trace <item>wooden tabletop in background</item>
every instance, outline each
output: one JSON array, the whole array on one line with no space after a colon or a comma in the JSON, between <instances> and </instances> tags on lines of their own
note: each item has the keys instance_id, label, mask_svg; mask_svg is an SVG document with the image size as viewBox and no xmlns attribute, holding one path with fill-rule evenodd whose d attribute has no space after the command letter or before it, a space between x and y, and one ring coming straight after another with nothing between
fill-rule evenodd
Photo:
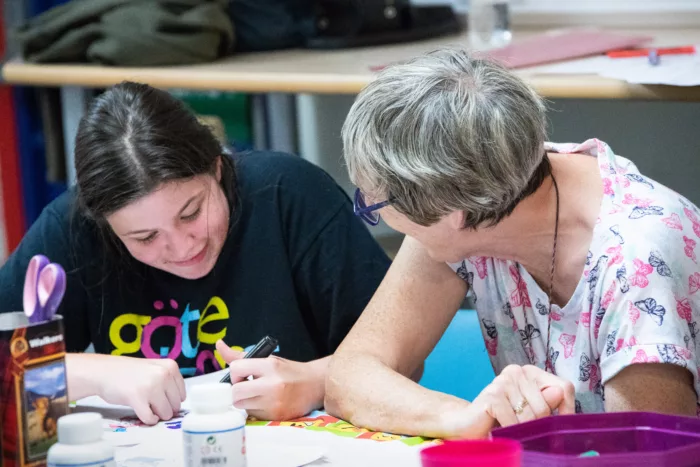
<instances>
[{"instance_id":1,"label":"wooden tabletop in background","mask_svg":"<svg viewBox=\"0 0 700 467\"><path fill-rule=\"evenodd\" d=\"M403 60L441 47L467 45L466 34L443 37L425 41L363 48L336 50L291 50L235 55L216 62L200 65L169 67L137 68L111 67L81 64L74 65L64 64L46 65L25 63L20 60L11 60L5 63L2 70L3 79L8 83L35 86L60 86L107 87L125 80L144 82L157 87L250 92L255 93L273 92L355 94L374 78L372 68ZM686 87L638 85L594 75L565 75L543 74L537 66L516 71L546 97L557 98L652 99L700 101L700 86ZM616 30L622 33L650 35L655 37L654 45L660 46L700 44L700 29L669 29L665 30ZM524 30L515 32L514 41L542 31Z\"/></svg>"}]
</instances>

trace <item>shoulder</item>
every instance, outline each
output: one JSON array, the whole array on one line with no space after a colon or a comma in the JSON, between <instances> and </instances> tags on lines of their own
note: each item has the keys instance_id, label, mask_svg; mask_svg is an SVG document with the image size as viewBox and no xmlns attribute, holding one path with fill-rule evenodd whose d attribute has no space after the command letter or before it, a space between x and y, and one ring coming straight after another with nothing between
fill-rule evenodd
<instances>
[{"instance_id":1,"label":"shoulder","mask_svg":"<svg viewBox=\"0 0 700 467\"><path fill-rule=\"evenodd\" d=\"M85 237L95 233L95 224L81 213L77 203L77 194L75 188L70 188L50 202L44 209L38 221L43 224L44 229L60 229L66 235L72 238L80 237L80 240L85 240Z\"/></svg>"},{"instance_id":2,"label":"shoulder","mask_svg":"<svg viewBox=\"0 0 700 467\"><path fill-rule=\"evenodd\" d=\"M349 200L348 196L329 174L319 167L301 157L285 153L273 152L254 151L233 155L237 173L239 191L244 202L248 199L267 199L284 207L291 207L302 205L306 208L315 207L326 209L333 208L338 208Z\"/></svg>"},{"instance_id":3,"label":"shoulder","mask_svg":"<svg viewBox=\"0 0 700 467\"><path fill-rule=\"evenodd\" d=\"M74 189L69 189L60 195L45 206L28 233L36 232L47 233L54 235L61 233L65 236L69 235L68 232L74 227L85 224L76 206L76 194Z\"/></svg>"},{"instance_id":4,"label":"shoulder","mask_svg":"<svg viewBox=\"0 0 700 467\"><path fill-rule=\"evenodd\" d=\"M698 271L697 244L700 240L700 224L690 220L696 215L693 205L663 196L657 198L648 206L636 204L628 207L622 216L615 218L613 222L601 223L589 255L587 282L592 290L597 284L599 293L608 292L618 289L622 295L631 296L646 294L652 290L665 290L677 296L688 295L689 280ZM657 207L662 214L653 213L640 215L652 207Z\"/></svg>"},{"instance_id":5,"label":"shoulder","mask_svg":"<svg viewBox=\"0 0 700 467\"><path fill-rule=\"evenodd\" d=\"M261 151L253 151L234 155L239 181L243 185L257 189L269 186L282 187L287 191L299 191L303 192L336 189L337 185L326 171L299 156L286 153Z\"/></svg>"},{"instance_id":6,"label":"shoulder","mask_svg":"<svg viewBox=\"0 0 700 467\"><path fill-rule=\"evenodd\" d=\"M662 253L664 257L678 261L689 256L684 250L689 245L694 246L700 238L700 212L696 206L684 197L660 183L641 174L636 168L619 164L615 173L609 176L605 189L605 196L596 230L597 252L593 250L593 254L611 253L609 249L620 250L626 259L642 257L648 258L650 252L654 251Z\"/></svg>"},{"instance_id":7,"label":"shoulder","mask_svg":"<svg viewBox=\"0 0 700 467\"><path fill-rule=\"evenodd\" d=\"M44 214L45 214L57 220L69 220L77 213L76 204L76 193L74 187L64 192L52 201L44 208Z\"/></svg>"}]
</instances>

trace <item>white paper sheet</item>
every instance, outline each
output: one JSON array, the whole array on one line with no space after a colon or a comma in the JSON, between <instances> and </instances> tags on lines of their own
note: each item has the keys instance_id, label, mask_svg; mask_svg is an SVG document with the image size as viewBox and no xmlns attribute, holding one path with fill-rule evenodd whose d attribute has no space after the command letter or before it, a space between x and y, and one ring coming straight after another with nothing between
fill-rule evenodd
<instances>
[{"instance_id":1,"label":"white paper sheet","mask_svg":"<svg viewBox=\"0 0 700 467\"><path fill-rule=\"evenodd\" d=\"M269 427L247 426L246 437L248 467L262 467L343 466L383 467L390 465L405 467L420 467L419 447L411 447L398 443L384 443L340 437L329 433L312 431L289 427ZM158 427L143 430L141 443L133 447L118 449L116 459L119 467L178 467L183 465L183 452L181 431Z\"/></svg>"},{"instance_id":2,"label":"white paper sheet","mask_svg":"<svg viewBox=\"0 0 700 467\"><path fill-rule=\"evenodd\" d=\"M572 75L593 74L637 84L655 84L681 86L693 86L700 85L700 54L696 53L691 55L664 55L660 57L660 63L656 66L652 66L649 62L647 57L621 58L612 59L604 55L581 59L562 62L538 67L528 70L528 74L567 74ZM695 48L700 51L700 44Z\"/></svg>"}]
</instances>

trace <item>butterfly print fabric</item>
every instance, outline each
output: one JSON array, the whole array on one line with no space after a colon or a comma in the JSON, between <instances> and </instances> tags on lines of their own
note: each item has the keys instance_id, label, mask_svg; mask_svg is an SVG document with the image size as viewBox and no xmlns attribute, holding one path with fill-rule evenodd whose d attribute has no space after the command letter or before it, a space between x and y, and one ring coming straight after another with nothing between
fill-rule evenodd
<instances>
[{"instance_id":1,"label":"butterfly print fabric","mask_svg":"<svg viewBox=\"0 0 700 467\"><path fill-rule=\"evenodd\" d=\"M549 312L549 298L524 267L516 262L487 257L470 257L449 266L468 284L470 295L479 299L475 303L489 357L497 375L508 364L528 365L532 362L542 368L549 362L548 370L572 382L576 388L576 412L587 413L604 411L605 384L627 366L643 363L664 363L683 367L692 373L696 393L700 394L698 379L698 355L700 312L700 268L697 262L697 246L700 241L700 210L688 200L659 183L643 176L629 159L615 155L605 142L593 139L579 145L547 143L547 151L584 154L597 158L600 171L603 200L579 284L565 307L552 306L550 347L546 349Z\"/></svg>"}]
</instances>

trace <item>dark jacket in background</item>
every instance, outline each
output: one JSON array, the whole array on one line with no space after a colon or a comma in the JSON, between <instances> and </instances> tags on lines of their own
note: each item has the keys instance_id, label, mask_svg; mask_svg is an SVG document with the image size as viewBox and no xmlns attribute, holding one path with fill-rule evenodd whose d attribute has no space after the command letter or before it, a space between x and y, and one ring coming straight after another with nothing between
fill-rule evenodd
<instances>
[{"instance_id":1,"label":"dark jacket in background","mask_svg":"<svg viewBox=\"0 0 700 467\"><path fill-rule=\"evenodd\" d=\"M228 0L74 0L66 4L54 8L32 19L16 32L24 60L31 62L43 63L90 62L118 66L156 66L200 63L212 61L230 52L233 48L234 32L228 12Z\"/></svg>"}]
</instances>

